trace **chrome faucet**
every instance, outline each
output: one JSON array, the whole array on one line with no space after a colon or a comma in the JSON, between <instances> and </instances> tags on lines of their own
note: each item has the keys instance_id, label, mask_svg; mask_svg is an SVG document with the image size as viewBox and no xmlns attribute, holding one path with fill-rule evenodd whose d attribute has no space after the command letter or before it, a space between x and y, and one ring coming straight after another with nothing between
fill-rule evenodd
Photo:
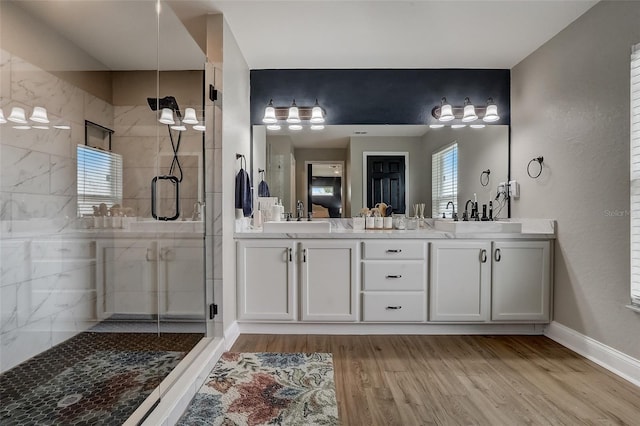
<instances>
[{"instance_id":1,"label":"chrome faucet","mask_svg":"<svg viewBox=\"0 0 640 426\"><path fill-rule=\"evenodd\" d=\"M463 216L462 220L465 221L469 221L469 217L468 206L470 202L472 206L472 208L471 218L473 218L473 205L474 205L472 200L468 200L465 204L465 211L463 212Z\"/></svg>"},{"instance_id":2,"label":"chrome faucet","mask_svg":"<svg viewBox=\"0 0 640 426\"><path fill-rule=\"evenodd\" d=\"M454 201L449 201L446 206L446 209L448 209L450 204L452 207L452 218L454 221L458 221L458 217L456 212L455 209L455 204L452 202Z\"/></svg>"},{"instance_id":3,"label":"chrome faucet","mask_svg":"<svg viewBox=\"0 0 640 426\"><path fill-rule=\"evenodd\" d=\"M297 203L296 207L297 221L301 221L304 214L304 205L302 201L298 200Z\"/></svg>"},{"instance_id":4,"label":"chrome faucet","mask_svg":"<svg viewBox=\"0 0 640 426\"><path fill-rule=\"evenodd\" d=\"M201 220L201 218L200 207L204 206L204 203L200 201L198 201L194 204L192 216L192 221L197 221Z\"/></svg>"}]
</instances>

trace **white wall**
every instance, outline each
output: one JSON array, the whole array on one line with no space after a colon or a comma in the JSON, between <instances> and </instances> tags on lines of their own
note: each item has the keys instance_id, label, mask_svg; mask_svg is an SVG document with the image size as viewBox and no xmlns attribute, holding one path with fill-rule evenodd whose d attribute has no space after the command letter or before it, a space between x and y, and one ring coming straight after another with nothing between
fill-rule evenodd
<instances>
[{"instance_id":1,"label":"white wall","mask_svg":"<svg viewBox=\"0 0 640 426\"><path fill-rule=\"evenodd\" d=\"M236 269L236 258L235 243L233 237L235 217L234 204L234 194L235 176L240 168L240 163L235 157L236 153L244 154L246 158L250 158L250 141L249 68L226 21L223 18L223 75L222 94L223 98L222 113L222 156L221 160L222 178L222 241L223 317L224 327L226 331L236 318L236 287L235 283Z\"/></svg>"},{"instance_id":2,"label":"white wall","mask_svg":"<svg viewBox=\"0 0 640 426\"><path fill-rule=\"evenodd\" d=\"M600 2L560 33L512 69L512 177L521 181L521 198L512 204L513 217L557 218L558 228L555 256L554 320L562 324L640 360L640 315L624 308L629 302L630 274L629 225L630 55L630 47L640 41L640 2L607 2ZM544 155L544 169L540 178L532 179L526 175L526 166L530 159Z\"/></svg>"}]
</instances>

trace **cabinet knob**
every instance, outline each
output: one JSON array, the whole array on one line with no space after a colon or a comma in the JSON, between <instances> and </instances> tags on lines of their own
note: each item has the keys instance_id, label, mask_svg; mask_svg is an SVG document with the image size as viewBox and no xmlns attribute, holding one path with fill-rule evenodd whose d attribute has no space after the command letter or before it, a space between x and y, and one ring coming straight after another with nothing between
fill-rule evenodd
<instances>
[{"instance_id":1,"label":"cabinet knob","mask_svg":"<svg viewBox=\"0 0 640 426\"><path fill-rule=\"evenodd\" d=\"M501 252L499 248L495 250L494 254L494 258L496 262L499 262L501 259Z\"/></svg>"},{"instance_id":2,"label":"cabinet knob","mask_svg":"<svg viewBox=\"0 0 640 426\"><path fill-rule=\"evenodd\" d=\"M403 251L400 249L387 249L386 252L389 253L400 253Z\"/></svg>"},{"instance_id":3,"label":"cabinet knob","mask_svg":"<svg viewBox=\"0 0 640 426\"><path fill-rule=\"evenodd\" d=\"M486 249L481 249L480 254L480 259L481 263L486 263L487 259L487 253Z\"/></svg>"},{"instance_id":4,"label":"cabinet knob","mask_svg":"<svg viewBox=\"0 0 640 426\"><path fill-rule=\"evenodd\" d=\"M146 261L150 262L155 260L154 250L150 248L149 247L146 251L146 256L145 254Z\"/></svg>"},{"instance_id":5,"label":"cabinet knob","mask_svg":"<svg viewBox=\"0 0 640 426\"><path fill-rule=\"evenodd\" d=\"M303 262L306 262L307 249L305 249L307 248L303 249Z\"/></svg>"},{"instance_id":6,"label":"cabinet knob","mask_svg":"<svg viewBox=\"0 0 640 426\"><path fill-rule=\"evenodd\" d=\"M402 308L403 307L399 305L397 306L387 306L386 309L389 310L398 310Z\"/></svg>"},{"instance_id":7,"label":"cabinet knob","mask_svg":"<svg viewBox=\"0 0 640 426\"><path fill-rule=\"evenodd\" d=\"M402 275L386 275L386 278L391 279L397 279L402 278Z\"/></svg>"}]
</instances>

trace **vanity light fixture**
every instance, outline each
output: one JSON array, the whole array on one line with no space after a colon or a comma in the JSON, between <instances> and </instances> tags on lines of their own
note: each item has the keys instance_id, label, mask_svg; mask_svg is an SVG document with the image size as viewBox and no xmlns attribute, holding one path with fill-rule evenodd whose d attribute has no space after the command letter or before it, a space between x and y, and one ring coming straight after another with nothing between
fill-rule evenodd
<instances>
[{"instance_id":1,"label":"vanity light fixture","mask_svg":"<svg viewBox=\"0 0 640 426\"><path fill-rule=\"evenodd\" d=\"M265 108L262 122L267 125L267 130L281 130L280 122L286 122L290 130L302 130L305 124L311 124L311 130L323 130L325 121L325 111L319 104L318 100L311 106L298 106L294 98L290 106L274 106L272 98Z\"/></svg>"},{"instance_id":2,"label":"vanity light fixture","mask_svg":"<svg viewBox=\"0 0 640 426\"><path fill-rule=\"evenodd\" d=\"M494 103L492 98L488 98L487 103L486 111L484 117L483 116L483 121L488 122L493 122L497 121L501 118L498 116L497 105Z\"/></svg>"},{"instance_id":3,"label":"vanity light fixture","mask_svg":"<svg viewBox=\"0 0 640 426\"><path fill-rule=\"evenodd\" d=\"M12 122L19 124L27 124L26 116L25 111L23 108L19 107L13 107L11 111L11 113L7 119Z\"/></svg>"},{"instance_id":4,"label":"vanity light fixture","mask_svg":"<svg viewBox=\"0 0 640 426\"><path fill-rule=\"evenodd\" d=\"M462 121L466 123L466 122L470 122L474 121L478 119L478 117L475 112L475 108L473 104L472 105L468 97L466 97L464 101L464 111Z\"/></svg>"},{"instance_id":5,"label":"vanity light fixture","mask_svg":"<svg viewBox=\"0 0 640 426\"><path fill-rule=\"evenodd\" d=\"M161 116L158 121L163 124L172 125L176 124L175 123L173 112L173 110L169 108L163 108L162 107Z\"/></svg>"},{"instance_id":6,"label":"vanity light fixture","mask_svg":"<svg viewBox=\"0 0 640 426\"><path fill-rule=\"evenodd\" d=\"M286 120L288 124L297 124L301 123L301 120L299 114L299 110L294 99L291 106L289 108L288 112L288 116Z\"/></svg>"},{"instance_id":7,"label":"vanity light fixture","mask_svg":"<svg viewBox=\"0 0 640 426\"><path fill-rule=\"evenodd\" d=\"M35 106L30 117L30 120L34 122L47 124L49 121L47 114L47 110L43 107Z\"/></svg>"},{"instance_id":8,"label":"vanity light fixture","mask_svg":"<svg viewBox=\"0 0 640 426\"><path fill-rule=\"evenodd\" d=\"M276 117L275 108L273 105L273 100L271 99L265 110L264 116L262 121L266 124L273 124L277 123L278 119Z\"/></svg>"},{"instance_id":9,"label":"vanity light fixture","mask_svg":"<svg viewBox=\"0 0 640 426\"><path fill-rule=\"evenodd\" d=\"M447 102L444 96L441 101L441 105L434 107L431 112L433 117L437 119L439 123L435 126L444 122L449 122L455 120L459 120L464 123L470 123L480 119L487 123L495 122L499 120L498 110L493 98L488 98L486 106L474 106L468 97L465 97L463 106L452 106ZM451 125L451 127L459 128L464 126ZM480 124L473 128L482 128Z\"/></svg>"},{"instance_id":10,"label":"vanity light fixture","mask_svg":"<svg viewBox=\"0 0 640 426\"><path fill-rule=\"evenodd\" d=\"M182 120L184 124L189 124L194 125L198 124L198 120L196 116L196 112L194 108L186 108L185 111L184 119Z\"/></svg>"}]
</instances>

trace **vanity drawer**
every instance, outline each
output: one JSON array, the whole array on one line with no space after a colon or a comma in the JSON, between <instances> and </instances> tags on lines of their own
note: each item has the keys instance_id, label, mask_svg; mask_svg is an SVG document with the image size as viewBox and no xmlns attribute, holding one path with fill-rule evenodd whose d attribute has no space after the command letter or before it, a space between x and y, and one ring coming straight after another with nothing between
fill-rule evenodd
<instances>
[{"instance_id":1,"label":"vanity drawer","mask_svg":"<svg viewBox=\"0 0 640 426\"><path fill-rule=\"evenodd\" d=\"M375 293L363 293L363 321L390 322L416 322L425 320L425 292L408 292L404 293L386 292L377 292Z\"/></svg>"},{"instance_id":2,"label":"vanity drawer","mask_svg":"<svg viewBox=\"0 0 640 426\"><path fill-rule=\"evenodd\" d=\"M385 241L365 241L363 244L363 259L385 260L402 259L414 259L421 260L426 259L426 244L421 241L409 241L387 240Z\"/></svg>"},{"instance_id":3,"label":"vanity drawer","mask_svg":"<svg viewBox=\"0 0 640 426\"><path fill-rule=\"evenodd\" d=\"M403 290L424 291L426 279L425 265L424 261L411 261L363 261L363 269L362 282L364 291L392 291Z\"/></svg>"}]
</instances>

